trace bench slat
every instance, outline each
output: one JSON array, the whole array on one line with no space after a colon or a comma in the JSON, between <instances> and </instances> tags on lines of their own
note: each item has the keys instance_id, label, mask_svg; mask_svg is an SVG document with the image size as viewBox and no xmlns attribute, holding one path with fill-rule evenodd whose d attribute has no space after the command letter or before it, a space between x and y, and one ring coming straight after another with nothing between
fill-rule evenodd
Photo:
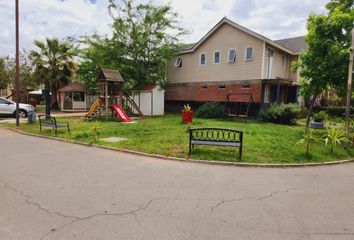
<instances>
[{"instance_id":1,"label":"bench slat","mask_svg":"<svg viewBox=\"0 0 354 240\"><path fill-rule=\"evenodd\" d=\"M241 146L241 143L239 142L222 141L203 141L197 140L193 140L192 139L191 144L198 145L207 145L224 146L233 146L237 147Z\"/></svg>"}]
</instances>

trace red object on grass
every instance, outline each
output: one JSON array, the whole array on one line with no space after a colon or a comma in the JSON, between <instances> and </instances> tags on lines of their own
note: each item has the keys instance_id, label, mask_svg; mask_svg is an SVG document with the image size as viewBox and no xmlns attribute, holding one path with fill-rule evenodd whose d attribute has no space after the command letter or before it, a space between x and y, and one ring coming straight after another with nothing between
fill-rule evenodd
<instances>
[{"instance_id":1,"label":"red object on grass","mask_svg":"<svg viewBox=\"0 0 354 240\"><path fill-rule=\"evenodd\" d=\"M182 111L182 122L187 123L191 123L193 119L193 112L191 111Z\"/></svg>"},{"instance_id":2,"label":"red object on grass","mask_svg":"<svg viewBox=\"0 0 354 240\"><path fill-rule=\"evenodd\" d=\"M124 110L123 110L119 104L114 105L112 106L115 112L116 112L116 116L123 122L130 122L132 121L127 115Z\"/></svg>"}]
</instances>

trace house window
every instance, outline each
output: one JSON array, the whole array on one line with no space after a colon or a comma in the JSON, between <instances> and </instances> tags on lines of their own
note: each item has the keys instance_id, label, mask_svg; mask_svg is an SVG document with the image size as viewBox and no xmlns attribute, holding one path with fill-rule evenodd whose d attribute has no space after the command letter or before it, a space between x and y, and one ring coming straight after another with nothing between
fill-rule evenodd
<instances>
[{"instance_id":1,"label":"house window","mask_svg":"<svg viewBox=\"0 0 354 240\"><path fill-rule=\"evenodd\" d=\"M250 84L245 84L240 87L243 89L250 89Z\"/></svg>"},{"instance_id":2,"label":"house window","mask_svg":"<svg viewBox=\"0 0 354 240\"><path fill-rule=\"evenodd\" d=\"M217 86L219 87L217 88L221 89L225 89L226 88L225 84L221 84Z\"/></svg>"},{"instance_id":3,"label":"house window","mask_svg":"<svg viewBox=\"0 0 354 240\"><path fill-rule=\"evenodd\" d=\"M81 101L81 102L85 101L85 93L83 92L73 92L73 101Z\"/></svg>"},{"instance_id":4,"label":"house window","mask_svg":"<svg viewBox=\"0 0 354 240\"><path fill-rule=\"evenodd\" d=\"M253 59L253 47L249 47L247 48L246 49L246 55L245 53L246 57L245 55L246 61L252 61Z\"/></svg>"},{"instance_id":5,"label":"house window","mask_svg":"<svg viewBox=\"0 0 354 240\"><path fill-rule=\"evenodd\" d=\"M182 58L181 57L177 57L175 63L175 67L178 68L182 67Z\"/></svg>"},{"instance_id":6,"label":"house window","mask_svg":"<svg viewBox=\"0 0 354 240\"><path fill-rule=\"evenodd\" d=\"M218 51L214 53L214 64L219 64L220 62L220 51L219 53Z\"/></svg>"},{"instance_id":7,"label":"house window","mask_svg":"<svg viewBox=\"0 0 354 240\"><path fill-rule=\"evenodd\" d=\"M203 89L207 89L208 88L207 85L202 85L201 88Z\"/></svg>"},{"instance_id":8,"label":"house window","mask_svg":"<svg viewBox=\"0 0 354 240\"><path fill-rule=\"evenodd\" d=\"M200 55L200 65L205 65L206 63L206 55L207 54L203 53L201 54Z\"/></svg>"},{"instance_id":9,"label":"house window","mask_svg":"<svg viewBox=\"0 0 354 240\"><path fill-rule=\"evenodd\" d=\"M284 54L282 57L282 61L281 66L283 70L285 67L285 59L286 61Z\"/></svg>"},{"instance_id":10,"label":"house window","mask_svg":"<svg viewBox=\"0 0 354 240\"><path fill-rule=\"evenodd\" d=\"M231 63L235 62L236 58L236 50L229 50L228 58L228 62Z\"/></svg>"}]
</instances>

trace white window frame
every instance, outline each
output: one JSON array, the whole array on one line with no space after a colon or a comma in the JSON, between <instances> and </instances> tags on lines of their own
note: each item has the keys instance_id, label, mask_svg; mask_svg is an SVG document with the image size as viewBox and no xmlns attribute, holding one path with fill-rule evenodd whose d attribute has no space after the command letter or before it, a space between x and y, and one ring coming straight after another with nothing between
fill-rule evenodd
<instances>
[{"instance_id":1,"label":"white window frame","mask_svg":"<svg viewBox=\"0 0 354 240\"><path fill-rule=\"evenodd\" d=\"M245 61L253 61L254 51L254 47L252 46L248 46L247 48L246 46L245 53ZM247 59L247 51L250 47L252 50L251 58L249 59Z\"/></svg>"},{"instance_id":2,"label":"white window frame","mask_svg":"<svg viewBox=\"0 0 354 240\"><path fill-rule=\"evenodd\" d=\"M177 57L175 63L174 67L175 66L177 68L183 67L182 66L182 60L183 62L182 57ZM180 62L178 61L179 59L180 61ZM179 64L177 63L179 62Z\"/></svg>"},{"instance_id":3,"label":"white window frame","mask_svg":"<svg viewBox=\"0 0 354 240\"><path fill-rule=\"evenodd\" d=\"M220 64L221 62L221 51L217 50L218 51L214 51L213 58L213 64ZM215 60L215 54L218 53L219 53L219 62L216 63Z\"/></svg>"},{"instance_id":4,"label":"white window frame","mask_svg":"<svg viewBox=\"0 0 354 240\"><path fill-rule=\"evenodd\" d=\"M237 59L237 50L235 49L229 49L227 57L227 62L230 63L235 63ZM230 55L231 51L234 51L235 53L234 60L232 61L230 61Z\"/></svg>"},{"instance_id":5,"label":"white window frame","mask_svg":"<svg viewBox=\"0 0 354 240\"><path fill-rule=\"evenodd\" d=\"M206 65L207 57L206 53L200 53L199 58L199 65L201 66L205 66ZM205 57L205 59L204 64L201 63L202 57L203 54Z\"/></svg>"}]
</instances>

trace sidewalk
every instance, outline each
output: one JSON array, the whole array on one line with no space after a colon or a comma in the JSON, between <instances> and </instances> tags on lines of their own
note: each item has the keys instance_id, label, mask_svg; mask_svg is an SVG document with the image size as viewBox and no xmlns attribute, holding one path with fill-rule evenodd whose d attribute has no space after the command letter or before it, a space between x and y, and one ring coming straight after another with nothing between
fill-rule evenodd
<instances>
[{"instance_id":1,"label":"sidewalk","mask_svg":"<svg viewBox=\"0 0 354 240\"><path fill-rule=\"evenodd\" d=\"M51 116L58 117L82 117L88 112L53 112L52 110ZM12 117L0 117L0 123L16 123L16 119ZM23 118L25 119L20 119L20 123L25 123L28 121L27 118ZM37 116L40 114L44 114L46 113L40 112L36 112Z\"/></svg>"}]
</instances>

